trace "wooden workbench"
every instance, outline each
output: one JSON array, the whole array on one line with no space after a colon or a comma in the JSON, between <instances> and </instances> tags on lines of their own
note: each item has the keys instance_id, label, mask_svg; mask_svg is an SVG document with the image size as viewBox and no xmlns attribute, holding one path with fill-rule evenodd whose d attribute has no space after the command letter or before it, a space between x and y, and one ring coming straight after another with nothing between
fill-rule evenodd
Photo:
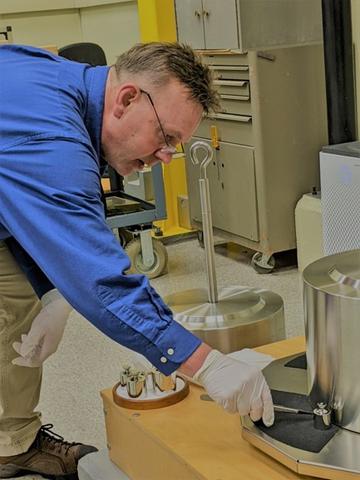
<instances>
[{"instance_id":1,"label":"wooden workbench","mask_svg":"<svg viewBox=\"0 0 360 480\"><path fill-rule=\"evenodd\" d=\"M309 477L296 474L249 444L241 436L240 416L228 414L213 402L200 400L200 395L205 392L199 387L191 386L189 396L176 405L155 410L138 411L121 408L113 403L111 389L104 390L101 394L103 398L110 459L116 464L133 480L258 480L311 479ZM305 351L304 337L297 337L261 347L255 350L280 358Z\"/></svg>"}]
</instances>

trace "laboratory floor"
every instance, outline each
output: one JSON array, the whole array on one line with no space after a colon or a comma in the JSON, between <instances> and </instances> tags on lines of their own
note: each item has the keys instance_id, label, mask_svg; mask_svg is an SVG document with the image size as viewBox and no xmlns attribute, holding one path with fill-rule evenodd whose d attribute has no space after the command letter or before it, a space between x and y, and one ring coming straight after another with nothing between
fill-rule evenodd
<instances>
[{"instance_id":1,"label":"laboratory floor","mask_svg":"<svg viewBox=\"0 0 360 480\"><path fill-rule=\"evenodd\" d=\"M106 442L102 406L99 392L104 388L111 387L118 381L120 364L124 354L120 346L98 331L77 312L71 313L60 348L47 362L44 368L43 387L39 409L43 415L43 423L53 423L55 431L69 441L78 441L95 445L100 449L104 449ZM273 273L268 275L258 275L250 265L251 253L233 244L229 246L217 245L215 256L218 288L234 285L265 288L278 293L284 299L287 338L304 334L301 282L300 275L294 263L294 255L280 255L278 259L280 267ZM195 238L189 238L170 242L167 247L169 257L168 274L153 280L152 284L162 296L184 289L198 288L203 285L206 289L205 268L205 253ZM17 480L38 480L43 477L31 475L24 477L17 477Z\"/></svg>"}]
</instances>

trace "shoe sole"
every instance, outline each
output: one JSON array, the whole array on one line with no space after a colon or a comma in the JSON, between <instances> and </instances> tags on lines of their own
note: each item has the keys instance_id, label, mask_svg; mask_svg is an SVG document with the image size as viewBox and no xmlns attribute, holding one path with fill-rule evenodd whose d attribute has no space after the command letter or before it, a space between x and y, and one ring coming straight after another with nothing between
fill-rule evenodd
<instances>
[{"instance_id":1,"label":"shoe sole","mask_svg":"<svg viewBox=\"0 0 360 480\"><path fill-rule=\"evenodd\" d=\"M4 479L9 478L21 476L28 474L38 474L44 476L50 480L79 480L77 473L70 474L66 475L47 475L43 473L25 470L14 464L7 464L3 465L0 465L0 479Z\"/></svg>"},{"instance_id":2,"label":"shoe sole","mask_svg":"<svg viewBox=\"0 0 360 480\"><path fill-rule=\"evenodd\" d=\"M7 464L3 465L0 465L0 478L10 478L15 476L19 476L19 474L22 470L17 466L13 464Z\"/></svg>"}]
</instances>

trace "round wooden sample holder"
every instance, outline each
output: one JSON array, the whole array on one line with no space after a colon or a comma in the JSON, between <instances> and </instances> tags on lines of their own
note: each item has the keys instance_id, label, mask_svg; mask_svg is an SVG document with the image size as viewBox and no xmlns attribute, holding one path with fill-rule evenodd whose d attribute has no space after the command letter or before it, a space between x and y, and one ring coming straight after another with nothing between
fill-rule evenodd
<instances>
[{"instance_id":1,"label":"round wooden sample holder","mask_svg":"<svg viewBox=\"0 0 360 480\"><path fill-rule=\"evenodd\" d=\"M136 398L132 398L128 395L126 387L119 382L113 387L112 392L114 403L121 407L132 409L140 410L155 409L169 406L177 403L186 397L189 392L189 385L187 381L181 377L177 376L176 379L176 389L174 390L161 392L160 390L154 391L143 391L140 396Z\"/></svg>"}]
</instances>

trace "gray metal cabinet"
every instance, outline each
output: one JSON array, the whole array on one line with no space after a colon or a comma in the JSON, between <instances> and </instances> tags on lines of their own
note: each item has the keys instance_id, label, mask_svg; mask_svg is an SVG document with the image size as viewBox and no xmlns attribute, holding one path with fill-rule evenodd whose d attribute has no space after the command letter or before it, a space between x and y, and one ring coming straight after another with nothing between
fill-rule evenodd
<instances>
[{"instance_id":1,"label":"gray metal cabinet","mask_svg":"<svg viewBox=\"0 0 360 480\"><path fill-rule=\"evenodd\" d=\"M211 201L214 206L212 213L213 224L224 232L228 231L230 225L232 233L255 241L259 240L257 209L254 150L252 147L243 146L224 142L220 142L220 150L214 150L213 162L208 166L207 171L211 196ZM191 192L198 192L198 182L199 166L187 165ZM195 222L201 223L201 212L199 195L195 193L191 198L191 211ZM205 139L198 137L193 137L187 148L189 148L196 141ZM237 188L232 188L235 183Z\"/></svg>"},{"instance_id":2,"label":"gray metal cabinet","mask_svg":"<svg viewBox=\"0 0 360 480\"><path fill-rule=\"evenodd\" d=\"M178 36L178 40L192 45L193 48L198 49L205 49L205 40L204 33L202 0L183 0L175 2L175 7Z\"/></svg>"},{"instance_id":3,"label":"gray metal cabinet","mask_svg":"<svg viewBox=\"0 0 360 480\"><path fill-rule=\"evenodd\" d=\"M236 4L235 0L180 0L176 2L176 11L178 34L178 39L191 44L195 49L228 48L238 48L239 45L237 29Z\"/></svg>"},{"instance_id":4,"label":"gray metal cabinet","mask_svg":"<svg viewBox=\"0 0 360 480\"><path fill-rule=\"evenodd\" d=\"M313 45L250 51L246 53L232 52L202 52L203 60L212 68L217 79L216 85L221 95L221 112L204 117L191 142L201 139L211 143L214 149L213 163L208 168L214 229L224 237L267 256L296 247L294 216L295 205L301 196L319 184L318 156L322 146L327 143L327 126L325 102L325 84L322 45ZM195 227L201 227L201 218L198 183L199 169L191 164L186 146L186 163L191 221Z\"/></svg>"},{"instance_id":5,"label":"gray metal cabinet","mask_svg":"<svg viewBox=\"0 0 360 480\"><path fill-rule=\"evenodd\" d=\"M303 44L322 41L321 0L175 0L175 5L178 40L187 43L198 49L239 49L243 51L247 49L268 47L274 45L280 45Z\"/></svg>"},{"instance_id":6,"label":"gray metal cabinet","mask_svg":"<svg viewBox=\"0 0 360 480\"><path fill-rule=\"evenodd\" d=\"M203 6L204 35L205 37L205 48L209 49L230 48L238 48L239 44L237 26L237 15L236 2L233 0L224 0L220 1L216 0L202 0Z\"/></svg>"}]
</instances>

